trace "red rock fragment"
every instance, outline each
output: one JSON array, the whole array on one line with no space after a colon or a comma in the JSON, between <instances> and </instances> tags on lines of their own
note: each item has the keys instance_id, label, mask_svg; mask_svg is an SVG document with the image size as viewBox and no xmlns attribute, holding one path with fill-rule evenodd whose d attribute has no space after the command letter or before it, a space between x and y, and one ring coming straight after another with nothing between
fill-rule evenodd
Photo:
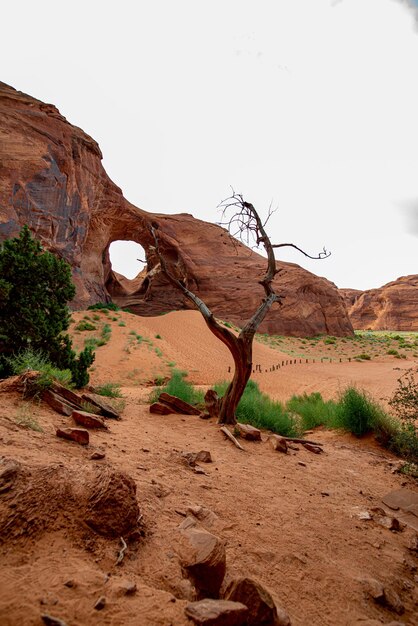
<instances>
[{"instance_id":1,"label":"red rock fragment","mask_svg":"<svg viewBox=\"0 0 418 626\"><path fill-rule=\"evenodd\" d=\"M97 428L108 429L107 424L98 416L94 414L82 411L72 411L72 417L76 423L89 428Z\"/></svg>"},{"instance_id":2,"label":"red rock fragment","mask_svg":"<svg viewBox=\"0 0 418 626\"><path fill-rule=\"evenodd\" d=\"M241 603L224 600L204 599L203 600L189 603L185 608L185 613L187 617L191 619L199 626L243 626L246 622L248 611L247 607Z\"/></svg>"},{"instance_id":3,"label":"red rock fragment","mask_svg":"<svg viewBox=\"0 0 418 626\"><path fill-rule=\"evenodd\" d=\"M248 440L257 441L261 441L261 431L258 429L248 424L237 423L235 427L241 437Z\"/></svg>"},{"instance_id":4,"label":"red rock fragment","mask_svg":"<svg viewBox=\"0 0 418 626\"><path fill-rule=\"evenodd\" d=\"M152 414L166 415L171 414L173 413L172 409L171 409L167 406L166 405L159 402L156 402L151 405L149 409Z\"/></svg>"},{"instance_id":5,"label":"red rock fragment","mask_svg":"<svg viewBox=\"0 0 418 626\"><path fill-rule=\"evenodd\" d=\"M89 434L87 430L79 428L58 428L56 431L56 436L73 441L82 445L88 445L89 441Z\"/></svg>"}]
</instances>

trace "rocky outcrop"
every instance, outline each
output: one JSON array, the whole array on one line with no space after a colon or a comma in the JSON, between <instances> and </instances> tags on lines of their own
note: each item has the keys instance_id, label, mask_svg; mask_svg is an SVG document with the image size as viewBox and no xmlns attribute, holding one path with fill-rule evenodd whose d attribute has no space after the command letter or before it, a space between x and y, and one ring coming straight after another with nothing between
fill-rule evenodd
<instances>
[{"instance_id":1,"label":"rocky outcrop","mask_svg":"<svg viewBox=\"0 0 418 626\"><path fill-rule=\"evenodd\" d=\"M418 275L411 275L401 277L394 281L387 284L380 288L363 291L348 289L339 289L346 304L350 319L355 329L364 330L368 329L379 330L418 331Z\"/></svg>"},{"instance_id":2,"label":"rocky outcrop","mask_svg":"<svg viewBox=\"0 0 418 626\"><path fill-rule=\"evenodd\" d=\"M110 299L140 315L153 315L175 309L191 308L191 304L159 273L149 230L150 223L158 224L161 249L187 286L205 300L217 316L240 325L252 314L263 296L263 289L258 283L265 270L265 259L233 240L221 227L198 220L189 214L165 215L148 213L130 204L123 196L122 192L108 177L101 163L102 155L97 143L80 129L70 124L53 105L43 103L0 82L0 241L17 234L25 222L45 247L70 262L77 291L72 307L81 308L93 303ZM280 273L275 280L277 290L286 297L283 306L276 305L269 313L262 327L265 332L307 336L323 333L338 335L352 334L352 328L341 297L333 284L308 272L295 264L279 263ZM147 269L132 281L123 279L111 269L108 246L115 240L137 241L146 251Z\"/></svg>"}]
</instances>

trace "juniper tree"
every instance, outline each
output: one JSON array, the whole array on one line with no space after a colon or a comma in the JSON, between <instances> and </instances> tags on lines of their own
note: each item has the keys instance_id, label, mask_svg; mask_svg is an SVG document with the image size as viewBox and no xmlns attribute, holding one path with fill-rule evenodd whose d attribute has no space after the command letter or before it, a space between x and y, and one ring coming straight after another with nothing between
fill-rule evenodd
<instances>
[{"instance_id":1,"label":"juniper tree","mask_svg":"<svg viewBox=\"0 0 418 626\"><path fill-rule=\"evenodd\" d=\"M88 383L87 371L94 359L94 354L90 348L86 348L78 357L73 350L70 337L65 332L70 324L70 312L67 304L75 296L75 288L72 282L70 266L66 261L43 249L39 241L33 238L28 227L24 225L18 237L6 240L0 245L0 376L11 374L10 357L29 348L42 353L57 367L71 369L73 381L78 388Z\"/></svg>"}]
</instances>

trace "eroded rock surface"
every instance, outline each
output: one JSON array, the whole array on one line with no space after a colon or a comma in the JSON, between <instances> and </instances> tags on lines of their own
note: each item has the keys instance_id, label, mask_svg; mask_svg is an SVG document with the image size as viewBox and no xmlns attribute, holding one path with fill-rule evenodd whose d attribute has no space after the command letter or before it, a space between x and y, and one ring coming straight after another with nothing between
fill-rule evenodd
<instances>
[{"instance_id":1,"label":"eroded rock surface","mask_svg":"<svg viewBox=\"0 0 418 626\"><path fill-rule=\"evenodd\" d=\"M365 291L360 291L352 289L340 289L348 310L349 316L354 328L360 330L385 330L418 331L418 275L410 275L401 277L379 288Z\"/></svg>"},{"instance_id":2,"label":"eroded rock surface","mask_svg":"<svg viewBox=\"0 0 418 626\"><path fill-rule=\"evenodd\" d=\"M79 308L110 298L140 315L153 315L170 310L191 308L190 302L161 275L153 249L149 226L151 222L158 227L161 249L168 261L187 286L205 300L219 318L229 320L240 326L252 315L264 295L262 287L258 283L265 271L265 259L232 240L222 227L199 220L188 214L166 215L148 213L130 204L123 196L122 192L108 177L101 163L102 155L98 144L80 129L70 124L53 105L43 103L0 82L0 240L17 235L23 224L27 224L46 248L56 253L70 263L77 292L72 307ZM285 295L284 306L273 306L260 330L272 333L310 336L322 333L345 335L353 333L342 298L334 284L309 272L294 264L279 263L281 272L274 280L279 293ZM112 271L109 256L109 245L116 240L132 240L143 246L147 259L147 268L131 282Z\"/></svg>"}]
</instances>

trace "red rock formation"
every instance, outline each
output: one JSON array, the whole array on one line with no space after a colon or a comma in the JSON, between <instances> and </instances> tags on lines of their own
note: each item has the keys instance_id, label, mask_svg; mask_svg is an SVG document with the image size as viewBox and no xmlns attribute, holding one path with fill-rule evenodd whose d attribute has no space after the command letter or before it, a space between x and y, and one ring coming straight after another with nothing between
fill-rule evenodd
<instances>
[{"instance_id":1,"label":"red rock formation","mask_svg":"<svg viewBox=\"0 0 418 626\"><path fill-rule=\"evenodd\" d=\"M346 304L351 321L355 329L418 331L418 275L410 275L399 278L395 281L389 283L380 288L363 291L348 289L341 289L340 292Z\"/></svg>"},{"instance_id":2,"label":"red rock formation","mask_svg":"<svg viewBox=\"0 0 418 626\"><path fill-rule=\"evenodd\" d=\"M135 207L124 198L120 189L110 180L101 164L102 155L96 142L80 129L70 124L53 105L45 104L0 82L0 240L16 235L25 222L46 248L66 259L71 264L77 291L72 307L79 308L111 298L141 315L152 315L175 309L190 308L191 304L160 275L153 253L148 227L151 221L159 225L161 247L169 261L176 265L186 284L203 298L219 318L227 319L240 325L252 314L263 296L263 289L257 284L265 270L265 260L232 240L228 233L218 226L198 220L187 214L171 215L151 214ZM283 306L273 306L261 329L271 333L295 335L314 335L320 333L339 335L352 334L352 328L341 297L333 284L308 272L295 264L280 263L281 272L276 279L277 290L286 296ZM140 243L147 254L147 268L144 274L131 281L123 280L112 270L109 258L109 245L116 240L131 240Z\"/></svg>"}]
</instances>

